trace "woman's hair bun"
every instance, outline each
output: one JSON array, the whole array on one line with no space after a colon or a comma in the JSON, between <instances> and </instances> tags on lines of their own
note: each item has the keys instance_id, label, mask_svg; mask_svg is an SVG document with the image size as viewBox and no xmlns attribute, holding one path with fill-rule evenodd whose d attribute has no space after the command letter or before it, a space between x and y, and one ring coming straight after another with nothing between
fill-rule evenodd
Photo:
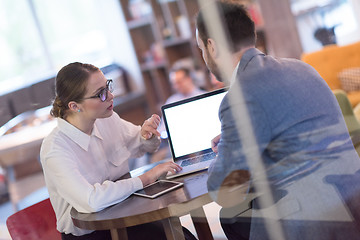
<instances>
[{"instance_id":1,"label":"woman's hair bun","mask_svg":"<svg viewBox=\"0 0 360 240\"><path fill-rule=\"evenodd\" d=\"M55 117L58 117L63 118L65 113L66 108L58 96L57 95L53 102L52 107L50 114Z\"/></svg>"}]
</instances>

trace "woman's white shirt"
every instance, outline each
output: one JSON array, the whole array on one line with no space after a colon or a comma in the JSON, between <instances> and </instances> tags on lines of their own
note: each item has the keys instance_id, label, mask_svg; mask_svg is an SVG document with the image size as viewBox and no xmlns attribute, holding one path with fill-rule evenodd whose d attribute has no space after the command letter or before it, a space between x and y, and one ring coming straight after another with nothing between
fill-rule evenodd
<instances>
[{"instance_id":1,"label":"woman's white shirt","mask_svg":"<svg viewBox=\"0 0 360 240\"><path fill-rule=\"evenodd\" d=\"M58 125L43 141L40 153L40 157L51 202L57 217L57 227L58 231L75 235L83 235L91 232L91 231L80 229L73 225L70 214L71 207L74 207L77 211L86 213L99 211L109 206L119 202L125 199L133 193L143 187L141 180L137 177L124 180L115 181L129 171L128 163L128 159L142 156L146 152L151 152L156 151L159 146L160 142L159 138L153 138L150 140L142 140L140 133L141 127L133 124L122 119L114 112L111 117L102 119L96 119L93 130L90 136L84 133L63 119L58 118Z\"/></svg>"}]
</instances>

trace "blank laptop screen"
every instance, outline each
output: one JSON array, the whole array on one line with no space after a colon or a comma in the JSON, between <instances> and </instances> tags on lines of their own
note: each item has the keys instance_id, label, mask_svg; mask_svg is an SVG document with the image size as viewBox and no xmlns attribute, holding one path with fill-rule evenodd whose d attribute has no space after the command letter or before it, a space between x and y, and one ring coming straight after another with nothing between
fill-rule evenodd
<instances>
[{"instance_id":1,"label":"blank laptop screen","mask_svg":"<svg viewBox=\"0 0 360 240\"><path fill-rule=\"evenodd\" d=\"M189 154L205 150L211 148L211 140L221 132L221 125L218 116L219 107L222 100L226 93L226 92L223 88L222 91L219 90L201 95L182 101L163 106L163 114L166 122L169 140L173 153L173 157L176 158Z\"/></svg>"}]
</instances>

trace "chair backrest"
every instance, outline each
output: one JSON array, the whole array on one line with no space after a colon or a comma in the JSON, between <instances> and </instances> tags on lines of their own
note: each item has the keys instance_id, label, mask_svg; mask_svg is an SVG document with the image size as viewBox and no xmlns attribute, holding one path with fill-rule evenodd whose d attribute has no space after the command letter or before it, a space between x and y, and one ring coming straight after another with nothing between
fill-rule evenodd
<instances>
[{"instance_id":1,"label":"chair backrest","mask_svg":"<svg viewBox=\"0 0 360 240\"><path fill-rule=\"evenodd\" d=\"M9 97L6 95L2 95L4 96L0 96L0 127L6 123L7 122L14 117L13 112L12 108L11 110L11 105L9 101Z\"/></svg>"},{"instance_id":2,"label":"chair backrest","mask_svg":"<svg viewBox=\"0 0 360 240\"><path fill-rule=\"evenodd\" d=\"M49 198L44 200L29 207L19 211L9 217L6 222L8 230L13 240L61 240L61 234L57 231L56 226L56 217L54 211L50 202Z\"/></svg>"},{"instance_id":3,"label":"chair backrest","mask_svg":"<svg viewBox=\"0 0 360 240\"><path fill-rule=\"evenodd\" d=\"M52 105L52 100L54 100L55 96L55 77L51 77L51 78L45 80L34 84L29 87L30 92L34 109L39 109L47 106Z\"/></svg>"},{"instance_id":4,"label":"chair backrest","mask_svg":"<svg viewBox=\"0 0 360 240\"><path fill-rule=\"evenodd\" d=\"M347 95L343 90L337 89L338 90L333 90L333 91L341 109L342 113L346 123L349 133L351 134L356 131L359 131L360 129L360 124L356 118L352 107Z\"/></svg>"}]
</instances>

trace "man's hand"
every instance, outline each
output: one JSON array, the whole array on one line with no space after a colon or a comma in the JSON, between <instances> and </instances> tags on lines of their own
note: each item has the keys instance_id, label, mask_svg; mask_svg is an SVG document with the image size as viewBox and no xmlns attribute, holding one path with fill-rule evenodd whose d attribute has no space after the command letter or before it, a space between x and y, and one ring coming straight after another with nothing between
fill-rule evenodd
<instances>
[{"instance_id":1,"label":"man's hand","mask_svg":"<svg viewBox=\"0 0 360 240\"><path fill-rule=\"evenodd\" d=\"M211 147L213 151L213 152L218 153L218 144L220 140L221 136L221 134L219 134L219 135L212 139L211 142Z\"/></svg>"}]
</instances>

